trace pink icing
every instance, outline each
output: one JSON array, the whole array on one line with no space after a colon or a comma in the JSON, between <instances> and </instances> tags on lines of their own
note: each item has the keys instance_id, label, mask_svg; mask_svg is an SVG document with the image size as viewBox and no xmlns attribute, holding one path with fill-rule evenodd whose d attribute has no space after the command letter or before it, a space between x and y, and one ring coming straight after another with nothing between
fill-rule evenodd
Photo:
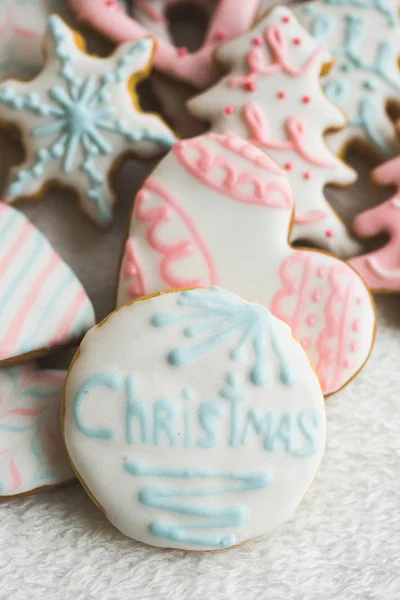
<instances>
[{"instance_id":1,"label":"pink icing","mask_svg":"<svg viewBox=\"0 0 400 600\"><path fill-rule=\"evenodd\" d=\"M397 192L383 204L366 211L357 216L354 222L354 230L361 237L372 237L384 232L388 233L390 239L385 246L377 250L352 259L350 263L360 274L371 289L376 290L384 290L400 292L400 156L383 164L374 170L373 175L375 182L380 185L393 185L397 186Z\"/></svg>"},{"instance_id":2,"label":"pink icing","mask_svg":"<svg viewBox=\"0 0 400 600\"><path fill-rule=\"evenodd\" d=\"M278 150L288 150L296 152L303 158L314 165L324 167L335 167L337 163L332 161L328 161L313 155L311 151L307 148L308 139L307 132L307 124L305 120L299 116L289 117L286 122L286 126L288 135L288 139L284 140L273 140L269 138L269 126L268 119L260 106L255 103L247 103L244 108L244 118L249 128L251 137L251 141L267 149Z\"/></svg>"},{"instance_id":3,"label":"pink icing","mask_svg":"<svg viewBox=\"0 0 400 600\"><path fill-rule=\"evenodd\" d=\"M127 279L132 281L129 285L128 290L131 298L143 296L147 294L141 265L138 257L136 253L133 239L129 238L126 243L125 250L125 257L124 274Z\"/></svg>"},{"instance_id":4,"label":"pink icing","mask_svg":"<svg viewBox=\"0 0 400 600\"><path fill-rule=\"evenodd\" d=\"M219 0L202 47L196 53L182 53L171 43L156 36L157 46L154 58L155 67L177 79L184 81L198 88L205 88L215 82L221 74L220 70L213 58L214 53L221 41L222 32L224 41L237 37L247 30L254 19L260 0L247 0L239 3L235 0ZM108 37L118 43L129 41L135 41L152 34L136 21L120 10L116 2L111 2L107 0L70 0L78 16L89 23Z\"/></svg>"},{"instance_id":5,"label":"pink icing","mask_svg":"<svg viewBox=\"0 0 400 600\"><path fill-rule=\"evenodd\" d=\"M249 204L261 205L272 208L292 209L292 201L289 189L283 182L279 181L266 182L256 171L240 170L236 162L231 161L228 157L222 156L208 144L198 138L179 142L175 145L173 150L179 161L192 175L206 185L226 195L235 200ZM263 156L261 166L269 170L270 160L266 161ZM244 158L248 158L245 145L240 155ZM274 168L271 172L281 174L281 171ZM220 175L222 169L226 176L221 179ZM254 155L249 160L254 164ZM239 148L234 148L236 154Z\"/></svg>"},{"instance_id":6,"label":"pink icing","mask_svg":"<svg viewBox=\"0 0 400 600\"><path fill-rule=\"evenodd\" d=\"M261 43L257 43L255 48L251 49L247 56L247 62L249 69L249 73L243 76L233 76L229 78L228 83L229 87L241 87L249 91L255 91L256 80L260 76L264 76L273 75L282 72L295 77L301 77L307 74L308 72L319 59L319 56L326 50L322 47L318 47L301 67L295 67L288 62L287 53L286 39L282 28L275 25L271 25L265 29L264 34L265 39L272 52L274 59L272 63L267 63L265 53L261 47ZM281 99L285 98L284 92L279 98Z\"/></svg>"},{"instance_id":7,"label":"pink icing","mask_svg":"<svg viewBox=\"0 0 400 600\"><path fill-rule=\"evenodd\" d=\"M154 250L163 256L160 268L161 277L170 287L175 288L205 287L209 285L217 283L216 266L204 240L193 222L180 205L164 187L153 178L149 178L145 185L136 197L135 214L139 221L151 223L146 236L149 244ZM192 257L195 253L199 251L207 265L208 279L191 279L175 276L172 271L173 265L182 259ZM171 211L185 226L188 232L188 239L173 243L162 242L161 233L162 228L172 217ZM144 206L151 193L155 195L162 201L162 205L149 209Z\"/></svg>"}]
</instances>

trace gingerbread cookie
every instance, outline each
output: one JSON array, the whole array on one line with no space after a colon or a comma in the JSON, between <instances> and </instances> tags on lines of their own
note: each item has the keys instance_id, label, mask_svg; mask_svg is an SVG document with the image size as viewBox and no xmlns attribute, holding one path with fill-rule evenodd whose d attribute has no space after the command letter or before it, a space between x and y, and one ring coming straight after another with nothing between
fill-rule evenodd
<instances>
[{"instance_id":1,"label":"gingerbread cookie","mask_svg":"<svg viewBox=\"0 0 400 600\"><path fill-rule=\"evenodd\" d=\"M294 10L304 26L313 34L320 43L328 45L334 56L335 63L328 76L324 80L324 88L330 100L343 110L349 119L345 129L328 137L328 144L335 153L342 155L351 143L357 142L384 155L391 155L400 152L400 139L388 114L388 103L394 102L400 107L400 17L398 0L318 0L298 5Z\"/></svg>"},{"instance_id":2,"label":"gingerbread cookie","mask_svg":"<svg viewBox=\"0 0 400 600\"><path fill-rule=\"evenodd\" d=\"M270 532L291 516L313 481L324 451L325 419L323 396L316 376L301 346L292 336L290 329L262 307L215 286L208 289L167 293L132 303L115 312L86 336L73 362L66 381L63 411L63 429L66 446L73 465L88 492L112 523L125 535L152 545L190 550L215 550L229 547Z\"/></svg>"},{"instance_id":3,"label":"gingerbread cookie","mask_svg":"<svg viewBox=\"0 0 400 600\"><path fill-rule=\"evenodd\" d=\"M61 0L13 0L1 0L0 5L0 81L9 78L30 79L38 73L43 63L42 41L46 28L49 15L61 5Z\"/></svg>"},{"instance_id":4,"label":"gingerbread cookie","mask_svg":"<svg viewBox=\"0 0 400 600\"><path fill-rule=\"evenodd\" d=\"M142 15L146 15L146 22L151 24L151 31L125 13L115 1L103 0L70 0L72 6L80 17L117 43L140 39L147 35L156 34L157 46L154 58L154 67L166 74L197 88L205 88L217 80L220 75L220 70L214 60L214 51L222 41L234 38L247 30L255 18L260 0L214 0L216 7L202 47L194 53L190 53L186 47L177 48L171 41L166 32L166 9L172 4L176 4L177 0L168 1L162 0L148 0L138 2ZM207 5L211 5L211 0L207 0Z\"/></svg>"},{"instance_id":5,"label":"gingerbread cookie","mask_svg":"<svg viewBox=\"0 0 400 600\"><path fill-rule=\"evenodd\" d=\"M345 125L344 115L326 97L320 86L320 72L331 59L331 55L306 32L286 7L276 7L251 31L221 47L215 55L229 74L213 87L188 102L189 111L196 117L211 122L213 131L232 132L256 144L288 172L295 199L295 218L291 241L307 241L342 256L351 256L358 250L358 246L348 233L344 225L325 199L324 189L327 184L346 185L354 181L355 173L329 151L323 136L329 128L339 128Z\"/></svg>"},{"instance_id":6,"label":"gingerbread cookie","mask_svg":"<svg viewBox=\"0 0 400 600\"><path fill-rule=\"evenodd\" d=\"M65 373L60 371L40 370L34 364L0 370L0 499L23 495L58 485L74 479L74 475L65 452L62 440L60 424L60 405L63 385L65 380Z\"/></svg>"},{"instance_id":7,"label":"gingerbread cookie","mask_svg":"<svg viewBox=\"0 0 400 600\"><path fill-rule=\"evenodd\" d=\"M293 214L293 200L287 176L265 153L234 135L210 133L193 139L178 142L170 153L158 166L137 195L120 275L118 305L142 295L173 288L202 287L217 284L253 301L259 302L292 327L295 337L302 343L317 371L325 394L336 392L357 373L368 357L374 339L375 317L373 301L361 279L348 265L332 256L319 251L294 249L287 243Z\"/></svg>"},{"instance_id":8,"label":"gingerbread cookie","mask_svg":"<svg viewBox=\"0 0 400 600\"><path fill-rule=\"evenodd\" d=\"M55 251L47 240L26 218L23 214L4 203L0 203L0 364L27 357L30 353L43 354L49 352L51 348L78 340L95 322L93 307L85 291L76 276Z\"/></svg>"},{"instance_id":9,"label":"gingerbread cookie","mask_svg":"<svg viewBox=\"0 0 400 600\"><path fill-rule=\"evenodd\" d=\"M379 185L386 186L393 185L397 187L397 192L383 204L366 211L357 216L354 222L354 230L360 237L367 238L383 233L389 234L390 240L385 246L373 252L352 259L350 263L360 274L371 289L375 291L387 291L400 292L400 156L381 165L373 171L374 181Z\"/></svg>"},{"instance_id":10,"label":"gingerbread cookie","mask_svg":"<svg viewBox=\"0 0 400 600\"><path fill-rule=\"evenodd\" d=\"M119 160L129 152L143 158L154 157L172 146L176 138L166 125L155 115L140 112L131 93L132 82L137 82L148 70L153 50L153 40L146 39L120 47L111 57L105 59L93 58L80 49L76 34L54 15L50 20L45 43L47 62L43 70L33 81L25 83L10 81L0 84L0 119L15 123L21 130L27 159L15 172L8 188L7 201L11 202L21 197L39 195L47 184L56 181L77 191L82 208L91 219L101 226L111 224L114 199L109 179Z\"/></svg>"}]
</instances>

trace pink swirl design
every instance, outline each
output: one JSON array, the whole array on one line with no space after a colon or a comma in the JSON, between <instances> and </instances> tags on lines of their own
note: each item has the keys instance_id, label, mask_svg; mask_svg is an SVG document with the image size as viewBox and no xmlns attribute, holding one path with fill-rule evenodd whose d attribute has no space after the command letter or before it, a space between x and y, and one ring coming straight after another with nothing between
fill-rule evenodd
<instances>
[{"instance_id":1,"label":"pink swirl design","mask_svg":"<svg viewBox=\"0 0 400 600\"><path fill-rule=\"evenodd\" d=\"M135 208L135 216L139 221L151 223L146 236L147 241L152 248L163 256L160 268L160 274L164 282L171 288L185 288L206 287L218 282L216 266L205 241L197 230L195 224L180 205L164 187L153 178L149 178L141 191L137 194ZM200 252L207 266L208 279L191 279L175 276L173 272L174 263L178 262L182 259L192 257L196 252ZM162 241L160 231L165 224L169 222L174 214L185 226L189 234L189 239L173 243L166 243ZM147 210L145 205L150 194L155 194L162 201L162 205Z\"/></svg>"},{"instance_id":2,"label":"pink swirl design","mask_svg":"<svg viewBox=\"0 0 400 600\"><path fill-rule=\"evenodd\" d=\"M125 250L125 262L123 271L125 278L132 280L128 287L128 292L131 298L136 298L147 294L142 268L135 249L135 245L133 239L129 238L126 243Z\"/></svg>"},{"instance_id":3,"label":"pink swirl design","mask_svg":"<svg viewBox=\"0 0 400 600\"><path fill-rule=\"evenodd\" d=\"M247 103L244 108L244 119L250 131L250 140L255 143L269 150L288 151L293 151L300 155L303 159L319 167L335 168L338 164L337 161L328 161L314 155L308 149L307 123L301 116L287 118L286 124L288 139L280 141L270 139L269 134L269 124L268 119L259 105L255 103Z\"/></svg>"},{"instance_id":4,"label":"pink swirl design","mask_svg":"<svg viewBox=\"0 0 400 600\"><path fill-rule=\"evenodd\" d=\"M319 59L320 55L327 50L322 46L318 47L305 62L302 66L298 67L293 66L289 61L287 57L287 43L283 29L276 25L271 25L264 30L264 37L273 54L274 60L271 64L267 64L265 53L260 46L252 49L247 56L247 62L250 72L243 76L233 76L229 78L228 83L229 87L242 87L248 90L248 86L255 83L258 77L263 76L268 76L283 72L294 77L301 77L305 76Z\"/></svg>"},{"instance_id":5,"label":"pink swirl design","mask_svg":"<svg viewBox=\"0 0 400 600\"><path fill-rule=\"evenodd\" d=\"M289 187L284 182L278 180L267 182L254 171L241 170L237 164L225 157L217 154L205 141L198 139L192 139L179 142L174 146L173 151L184 168L205 185L233 199L246 204L264 206L272 208L292 209L292 199ZM220 178L220 169L225 173L225 177ZM248 192L244 188L248 186L252 190Z\"/></svg>"}]
</instances>

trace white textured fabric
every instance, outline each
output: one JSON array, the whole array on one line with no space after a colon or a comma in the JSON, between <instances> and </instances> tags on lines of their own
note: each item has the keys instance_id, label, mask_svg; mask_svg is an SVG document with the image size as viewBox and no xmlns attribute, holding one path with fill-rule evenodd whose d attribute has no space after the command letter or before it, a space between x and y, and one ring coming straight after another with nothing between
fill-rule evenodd
<instances>
[{"instance_id":1,"label":"white textured fabric","mask_svg":"<svg viewBox=\"0 0 400 600\"><path fill-rule=\"evenodd\" d=\"M229 550L201 553L159 550L130 541L114 529L77 484L52 493L11 501L0 505L0 600L224 600L399 600L400 593L400 297L387 296L378 299L379 323L377 342L370 361L360 376L338 394L327 401L327 451L315 482L292 519L270 536ZM130 163L124 170L124 202L118 206L116 223L108 234L97 231L76 209L76 205L67 194L49 194L44 203L25 205L24 210L41 230L47 234L57 250L83 280L101 318L113 307L120 249L133 196L145 173L143 166ZM367 182L367 171L363 169L362 182L350 190L334 194L342 213L352 216L381 198Z\"/></svg>"}]
</instances>

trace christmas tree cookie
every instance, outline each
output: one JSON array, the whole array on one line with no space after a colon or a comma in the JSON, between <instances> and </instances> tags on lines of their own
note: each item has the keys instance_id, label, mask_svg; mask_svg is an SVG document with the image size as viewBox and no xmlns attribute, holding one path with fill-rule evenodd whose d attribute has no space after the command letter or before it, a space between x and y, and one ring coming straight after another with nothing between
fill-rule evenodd
<instances>
[{"instance_id":1,"label":"christmas tree cookie","mask_svg":"<svg viewBox=\"0 0 400 600\"><path fill-rule=\"evenodd\" d=\"M287 171L294 193L296 209L291 241L304 240L342 255L351 256L357 247L325 198L324 188L327 184L346 185L354 181L354 173L329 150L324 139L324 133L330 129L344 127L345 116L328 100L320 86L320 72L332 59L330 53L304 30L290 11L284 7L273 8L251 32L222 46L216 53L216 58L229 73L213 87L188 102L189 111L198 118L209 121L216 132L232 132L255 143Z\"/></svg>"}]
</instances>

